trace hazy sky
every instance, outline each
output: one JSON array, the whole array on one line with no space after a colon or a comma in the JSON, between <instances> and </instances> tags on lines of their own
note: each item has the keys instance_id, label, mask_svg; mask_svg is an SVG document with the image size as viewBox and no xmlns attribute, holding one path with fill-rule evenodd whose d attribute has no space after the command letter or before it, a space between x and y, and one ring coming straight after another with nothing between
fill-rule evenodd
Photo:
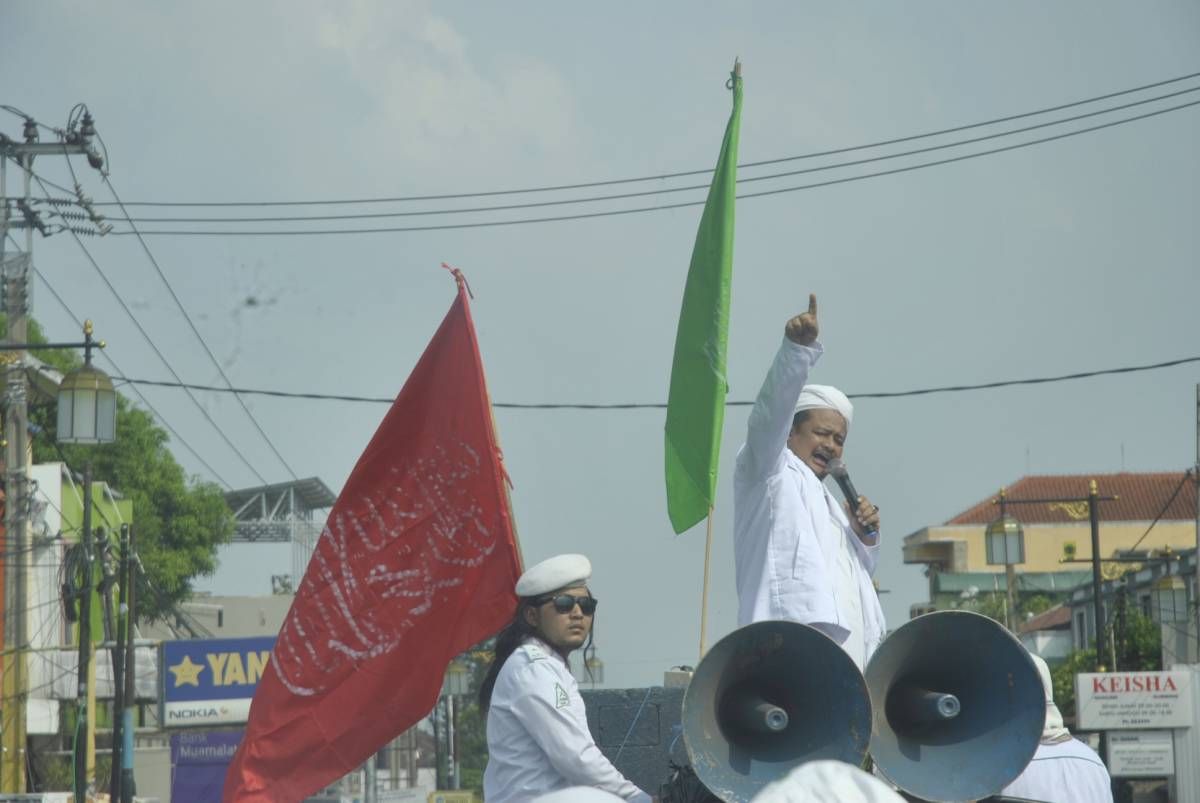
<instances>
[{"instance_id":1,"label":"hazy sky","mask_svg":"<svg viewBox=\"0 0 1200 803\"><path fill-rule=\"evenodd\" d=\"M745 63L741 162L765 160L907 136L1062 104L1200 71L1200 6L1193 2L627 3L224 2L22 3L0 2L0 99L60 127L75 102L88 104L110 153L112 182L125 200L296 200L455 193L574 183L713 167L730 107L724 82L735 55ZM855 394L1059 374L1178 359L1200 353L1195 307L1200 296L1200 106L1043 145L890 176L739 202L729 363L732 400L753 399L789 318L817 292L826 354L812 378ZM149 237L150 248L218 360L236 386L387 397L398 390L455 295L443 260L467 273L492 397L498 402L665 402L678 308L700 209L696 207L578 221L462 230L313 237ZM1196 364L1152 372L1047 385L859 402L846 456L859 488L881 504L885 541L879 574L891 626L927 594L920 568L902 566L901 537L949 517L1026 473L1180 470L1194 461ZM497 417L526 562L564 551L585 551L595 562L599 650L611 686L659 683L664 668L696 660L704 528L674 537L664 511L662 411L500 410ZM340 488L386 406L248 396L244 399L294 472ZM133 237L87 239L91 253L178 374L189 382L222 384ZM127 377L172 379L67 234L36 242L35 264L78 317L91 317ZM710 610L710 642L734 627L731 463L743 436L747 408L732 407L726 419ZM180 390L144 388L145 396L230 486L261 484ZM1199 99L1195 92L1061 127L902 160L745 184L742 191L795 186L982 150ZM220 593L269 593L269 575L291 570L287 548L236 546L223 550L220 573L198 587ZM268 482L291 478L231 396L198 392L198 400ZM138 209L143 217L398 211L481 204L472 199L366 208ZM506 219L695 200L697 192L498 214ZM34 311L53 340L75 337L75 326L43 284L37 285ZM947 137L818 160L742 169L740 179L952 141ZM322 223L362 228L451 222L444 216ZM40 158L38 172L63 185L72 183L63 159ZM96 174L75 159L82 183L96 200L112 200ZM1105 102L1110 105L1200 86L1196 79ZM215 479L185 448L174 449L189 472ZM608 187L605 192L658 189L705 179ZM0 131L19 136L20 119L3 115ZM957 135L991 134L1039 118Z\"/></svg>"}]
</instances>

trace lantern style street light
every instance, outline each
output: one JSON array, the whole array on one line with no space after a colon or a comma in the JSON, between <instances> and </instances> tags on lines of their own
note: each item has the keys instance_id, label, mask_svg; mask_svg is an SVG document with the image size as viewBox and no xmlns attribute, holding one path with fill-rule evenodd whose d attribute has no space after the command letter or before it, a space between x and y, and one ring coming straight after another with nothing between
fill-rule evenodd
<instances>
[{"instance_id":1,"label":"lantern style street light","mask_svg":"<svg viewBox=\"0 0 1200 803\"><path fill-rule=\"evenodd\" d=\"M84 365L66 374L59 386L57 417L57 442L68 444L98 444L114 442L116 432L116 395L112 381L107 375L91 363L91 348L103 348L105 343L92 340L92 324L90 320L84 323L84 344L71 344L77 347L81 345L85 351Z\"/></svg>"},{"instance_id":2,"label":"lantern style street light","mask_svg":"<svg viewBox=\"0 0 1200 803\"><path fill-rule=\"evenodd\" d=\"M84 339L83 343L0 344L0 351L26 351L65 348L84 348L84 366L66 373L59 386L56 435L58 443L87 445L112 443L116 435L116 394L111 379L92 364L92 350L105 347L106 343L92 339L93 325L89 319L83 325ZM78 717L74 750L74 795L76 800L84 800L89 786L89 752L81 743L94 727L94 717L88 708L89 666L92 650L91 631L92 558L91 553L92 523L91 461L85 461L83 473L83 491L82 530L80 538L82 580L79 591L79 634L77 703Z\"/></svg>"}]
</instances>

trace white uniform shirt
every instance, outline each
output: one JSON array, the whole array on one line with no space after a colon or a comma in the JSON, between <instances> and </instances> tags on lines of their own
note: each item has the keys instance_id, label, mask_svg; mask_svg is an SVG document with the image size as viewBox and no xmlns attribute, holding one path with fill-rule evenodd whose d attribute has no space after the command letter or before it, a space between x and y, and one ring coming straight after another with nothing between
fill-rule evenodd
<instances>
[{"instance_id":1,"label":"white uniform shirt","mask_svg":"<svg viewBox=\"0 0 1200 803\"><path fill-rule=\"evenodd\" d=\"M1058 744L1040 744L1033 758L1019 777L1002 791L1003 795L1020 797L1047 803L1113 803L1109 772L1096 752L1079 740L1072 738Z\"/></svg>"},{"instance_id":2,"label":"white uniform shirt","mask_svg":"<svg viewBox=\"0 0 1200 803\"><path fill-rule=\"evenodd\" d=\"M862 620L862 664L853 645L847 649L861 669L881 641L885 631L884 616L870 578L875 568L880 542L866 547L853 531L841 506L835 503L813 471L786 447L796 404L811 368L824 351L819 343L804 347L785 338L749 416L747 440L737 455L734 477L734 543L740 626L763 620L791 620L817 627L843 646ZM836 558L847 544L858 565L852 568L853 579L839 584Z\"/></svg>"},{"instance_id":3,"label":"white uniform shirt","mask_svg":"<svg viewBox=\"0 0 1200 803\"><path fill-rule=\"evenodd\" d=\"M650 803L651 797L624 778L601 752L590 734L583 700L564 660L546 644L532 638L516 650L505 662L497 676L487 717L486 730L489 758L482 781L486 803L527 803L540 795L574 786L586 786L608 791L635 803Z\"/></svg>"}]
</instances>

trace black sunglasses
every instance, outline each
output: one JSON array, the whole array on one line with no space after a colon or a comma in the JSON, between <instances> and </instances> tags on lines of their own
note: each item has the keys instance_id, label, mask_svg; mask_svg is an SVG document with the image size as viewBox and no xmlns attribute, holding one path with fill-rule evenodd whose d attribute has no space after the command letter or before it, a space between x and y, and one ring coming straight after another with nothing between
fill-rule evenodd
<instances>
[{"instance_id":1,"label":"black sunglasses","mask_svg":"<svg viewBox=\"0 0 1200 803\"><path fill-rule=\"evenodd\" d=\"M553 602L556 612L563 614L570 613L578 605L585 616L593 616L599 600L592 596L574 596L566 593L538 598L535 602L538 606Z\"/></svg>"}]
</instances>

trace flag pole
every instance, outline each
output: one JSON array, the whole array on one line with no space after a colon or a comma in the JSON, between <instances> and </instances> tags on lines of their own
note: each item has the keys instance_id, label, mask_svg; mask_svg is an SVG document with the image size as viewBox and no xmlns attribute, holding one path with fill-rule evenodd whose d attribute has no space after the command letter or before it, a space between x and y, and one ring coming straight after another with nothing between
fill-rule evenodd
<instances>
[{"instance_id":1,"label":"flag pole","mask_svg":"<svg viewBox=\"0 0 1200 803\"><path fill-rule=\"evenodd\" d=\"M713 508L710 504L707 519L705 553L703 580L699 648L699 656L702 660L706 652L707 612L710 572L710 560L712 540Z\"/></svg>"}]
</instances>

